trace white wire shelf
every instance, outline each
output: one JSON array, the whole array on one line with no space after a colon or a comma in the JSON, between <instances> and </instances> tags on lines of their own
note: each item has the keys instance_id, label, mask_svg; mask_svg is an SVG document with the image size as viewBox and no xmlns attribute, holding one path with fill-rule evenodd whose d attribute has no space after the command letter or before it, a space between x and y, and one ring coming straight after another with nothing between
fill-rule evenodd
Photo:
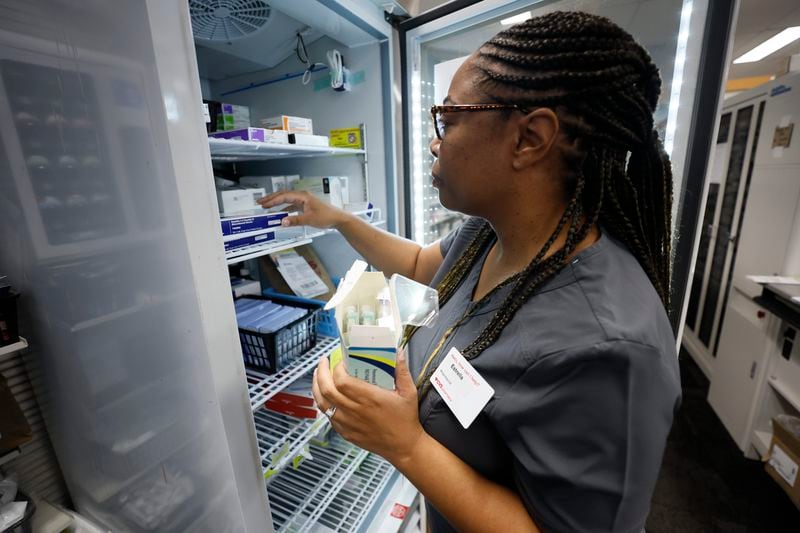
<instances>
[{"instance_id":1,"label":"white wire shelf","mask_svg":"<svg viewBox=\"0 0 800 533\"><path fill-rule=\"evenodd\" d=\"M381 457L370 453L322 515L318 522L334 531L341 533L348 533L360 530L376 503L378 498L383 492L395 471L394 467Z\"/></svg>"},{"instance_id":2,"label":"white wire shelf","mask_svg":"<svg viewBox=\"0 0 800 533\"><path fill-rule=\"evenodd\" d=\"M228 265L259 257L280 251L311 243L314 239L337 231L332 229L320 230L306 226L294 228L279 229L280 234L284 235L296 229L301 232L294 236L238 249L226 253L225 258ZM381 209L376 208L351 212L354 215L366 218L381 218ZM373 226L381 226L386 224L386 220L369 220Z\"/></svg>"},{"instance_id":3,"label":"white wire shelf","mask_svg":"<svg viewBox=\"0 0 800 533\"><path fill-rule=\"evenodd\" d=\"M304 237L300 238L283 239L237 249L225 254L226 262L229 265L256 258L273 253L301 246L312 242L312 238Z\"/></svg>"},{"instance_id":4,"label":"white wire shelf","mask_svg":"<svg viewBox=\"0 0 800 533\"><path fill-rule=\"evenodd\" d=\"M238 162L262 160L296 158L357 155L365 154L364 150L345 148L328 147L267 143L263 142L228 139L209 138L209 147L212 160L223 162Z\"/></svg>"},{"instance_id":5,"label":"white wire shelf","mask_svg":"<svg viewBox=\"0 0 800 533\"><path fill-rule=\"evenodd\" d=\"M291 364L274 374L266 374L250 368L246 368L246 374L251 405L253 412L257 411L273 396L315 367L320 357L328 354L340 345L338 338L318 336L316 346L301 356L294 360Z\"/></svg>"},{"instance_id":6,"label":"white wire shelf","mask_svg":"<svg viewBox=\"0 0 800 533\"><path fill-rule=\"evenodd\" d=\"M313 528L368 456L368 452L351 445L340 438L334 437L328 447L311 446L312 459L307 459L297 470L285 469L268 488L274 528L279 533L288 531L300 533L308 531Z\"/></svg>"},{"instance_id":7,"label":"white wire shelf","mask_svg":"<svg viewBox=\"0 0 800 533\"><path fill-rule=\"evenodd\" d=\"M274 476L290 463L298 456L314 437L329 426L328 419L322 416L316 419L307 419L297 418L262 409L254 414L254 418L264 476L269 484L276 478Z\"/></svg>"}]
</instances>

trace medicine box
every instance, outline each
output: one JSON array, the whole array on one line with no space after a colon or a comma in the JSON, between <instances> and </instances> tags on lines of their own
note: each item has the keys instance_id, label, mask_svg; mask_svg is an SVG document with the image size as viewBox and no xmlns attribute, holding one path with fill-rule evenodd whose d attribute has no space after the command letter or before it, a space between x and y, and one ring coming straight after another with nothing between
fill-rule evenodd
<instances>
[{"instance_id":1,"label":"medicine box","mask_svg":"<svg viewBox=\"0 0 800 533\"><path fill-rule=\"evenodd\" d=\"M262 290L260 281L247 279L236 277L230 277L230 284L234 298L239 298L246 295L260 295Z\"/></svg>"},{"instance_id":2,"label":"medicine box","mask_svg":"<svg viewBox=\"0 0 800 533\"><path fill-rule=\"evenodd\" d=\"M385 389L394 390L394 383L397 347L401 337L402 330L397 309L393 297L391 314L388 320L383 320L381 325L346 325L347 308L376 305L380 292L391 289L382 272L366 272L367 264L362 261L356 261L345 276L334 295L325 306L325 310L334 309L337 325L341 333L342 347L341 354L349 374Z\"/></svg>"},{"instance_id":3,"label":"medicine box","mask_svg":"<svg viewBox=\"0 0 800 533\"><path fill-rule=\"evenodd\" d=\"M343 208L343 203L344 205L341 183L337 176L309 176L300 178L290 177L288 184L291 190L300 191L306 191L312 194L318 198L338 208Z\"/></svg>"},{"instance_id":4,"label":"medicine box","mask_svg":"<svg viewBox=\"0 0 800 533\"><path fill-rule=\"evenodd\" d=\"M251 188L231 187L229 188L217 189L217 195L220 212L226 215L254 210L260 207L256 202L266 194L264 188Z\"/></svg>"},{"instance_id":5,"label":"medicine box","mask_svg":"<svg viewBox=\"0 0 800 533\"><path fill-rule=\"evenodd\" d=\"M279 227L283 218L289 215L287 212L270 213L264 212L257 212L244 215L238 215L221 218L221 227L223 236L223 240L230 240L272 228Z\"/></svg>"},{"instance_id":6,"label":"medicine box","mask_svg":"<svg viewBox=\"0 0 800 533\"><path fill-rule=\"evenodd\" d=\"M329 137L330 146L336 147L358 149L363 149L363 142L361 134L361 129L358 127L354 127L350 128L346 128L330 130Z\"/></svg>"},{"instance_id":7,"label":"medicine box","mask_svg":"<svg viewBox=\"0 0 800 533\"><path fill-rule=\"evenodd\" d=\"M240 178L239 183L243 186L249 186L266 189L265 190L267 194L287 190L289 181L294 181L300 179L300 175L280 176L274 176L266 175L264 176L244 176Z\"/></svg>"},{"instance_id":8,"label":"medicine box","mask_svg":"<svg viewBox=\"0 0 800 533\"><path fill-rule=\"evenodd\" d=\"M288 133L277 130L272 130L261 128L244 128L241 129L211 133L209 137L219 138L271 143L276 144L288 144Z\"/></svg>"},{"instance_id":9,"label":"medicine box","mask_svg":"<svg viewBox=\"0 0 800 533\"><path fill-rule=\"evenodd\" d=\"M293 301L304 305L309 303L297 297L284 278L282 273L277 268L279 252L263 257L259 260L262 279L276 293L293 296ZM314 272L330 290L326 293L315 297L315 300L328 301L336 290L336 286L319 257L314 250L313 245L305 244L292 249L303 257ZM287 234L286 230L295 228L287 228L281 231L281 239ZM313 303L308 305L319 307L319 305Z\"/></svg>"},{"instance_id":10,"label":"medicine box","mask_svg":"<svg viewBox=\"0 0 800 533\"><path fill-rule=\"evenodd\" d=\"M238 237L234 239L223 242L225 252L228 253L244 248L272 241L276 239L276 233L273 231L268 231L259 234L246 236L247 237Z\"/></svg>"},{"instance_id":11,"label":"medicine box","mask_svg":"<svg viewBox=\"0 0 800 533\"><path fill-rule=\"evenodd\" d=\"M781 487L796 506L800 507L800 419L787 415L780 415L772 419L773 436L767 461L765 467L767 472Z\"/></svg>"},{"instance_id":12,"label":"medicine box","mask_svg":"<svg viewBox=\"0 0 800 533\"><path fill-rule=\"evenodd\" d=\"M261 119L260 124L265 128L286 131L292 133L297 133L313 135L313 127L312 120L307 118L283 115Z\"/></svg>"},{"instance_id":13,"label":"medicine box","mask_svg":"<svg viewBox=\"0 0 800 533\"><path fill-rule=\"evenodd\" d=\"M208 100L204 101L208 108L208 115L207 119L210 131L215 132L247 128L251 125L249 107Z\"/></svg>"},{"instance_id":14,"label":"medicine box","mask_svg":"<svg viewBox=\"0 0 800 533\"><path fill-rule=\"evenodd\" d=\"M311 376L301 378L273 396L265 405L266 409L298 418L317 419L322 413L317 409L312 392L312 385Z\"/></svg>"},{"instance_id":15,"label":"medicine box","mask_svg":"<svg viewBox=\"0 0 800 533\"><path fill-rule=\"evenodd\" d=\"M307 146L328 147L329 145L329 140L328 136L303 134L297 133L289 133L289 143L294 144Z\"/></svg>"}]
</instances>

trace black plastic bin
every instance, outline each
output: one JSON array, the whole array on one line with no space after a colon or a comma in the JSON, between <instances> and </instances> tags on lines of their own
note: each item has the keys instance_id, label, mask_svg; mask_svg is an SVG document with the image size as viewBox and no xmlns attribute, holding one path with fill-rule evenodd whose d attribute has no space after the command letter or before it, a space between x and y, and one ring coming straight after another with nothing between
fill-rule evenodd
<instances>
[{"instance_id":1,"label":"black plastic bin","mask_svg":"<svg viewBox=\"0 0 800 533\"><path fill-rule=\"evenodd\" d=\"M292 322L275 333L259 333L239 328L239 333L245 364L269 374L275 373L315 346L317 341L316 325L318 306L296 302L277 301L280 299L248 295L243 298L269 300L292 307L296 307L308 310L308 314Z\"/></svg>"},{"instance_id":2,"label":"black plastic bin","mask_svg":"<svg viewBox=\"0 0 800 533\"><path fill-rule=\"evenodd\" d=\"M10 345L19 341L17 301L20 295L10 290L10 287L0 287L0 346Z\"/></svg>"}]
</instances>

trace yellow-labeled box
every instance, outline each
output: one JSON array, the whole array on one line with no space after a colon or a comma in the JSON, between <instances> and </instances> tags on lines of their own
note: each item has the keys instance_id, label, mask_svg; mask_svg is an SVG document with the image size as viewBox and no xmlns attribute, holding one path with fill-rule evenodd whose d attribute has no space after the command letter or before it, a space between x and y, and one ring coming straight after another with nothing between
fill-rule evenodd
<instances>
[{"instance_id":1,"label":"yellow-labeled box","mask_svg":"<svg viewBox=\"0 0 800 533\"><path fill-rule=\"evenodd\" d=\"M330 130L329 134L330 142L330 146L344 148L363 149L363 141L360 127L347 128Z\"/></svg>"}]
</instances>

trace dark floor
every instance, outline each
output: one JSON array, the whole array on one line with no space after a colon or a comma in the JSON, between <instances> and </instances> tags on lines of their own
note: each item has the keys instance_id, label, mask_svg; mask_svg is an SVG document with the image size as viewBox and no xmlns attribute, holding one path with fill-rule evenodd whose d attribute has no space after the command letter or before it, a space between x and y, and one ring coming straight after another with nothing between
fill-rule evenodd
<instances>
[{"instance_id":1,"label":"dark floor","mask_svg":"<svg viewBox=\"0 0 800 533\"><path fill-rule=\"evenodd\" d=\"M670 434L660 477L655 492L650 515L647 522L647 533L702 532L748 533L753 532L800 532L800 512L775 482L766 474L762 463L745 458L720 421L707 401L708 381L688 354L682 353L680 359L683 393L683 402Z\"/></svg>"}]
</instances>

